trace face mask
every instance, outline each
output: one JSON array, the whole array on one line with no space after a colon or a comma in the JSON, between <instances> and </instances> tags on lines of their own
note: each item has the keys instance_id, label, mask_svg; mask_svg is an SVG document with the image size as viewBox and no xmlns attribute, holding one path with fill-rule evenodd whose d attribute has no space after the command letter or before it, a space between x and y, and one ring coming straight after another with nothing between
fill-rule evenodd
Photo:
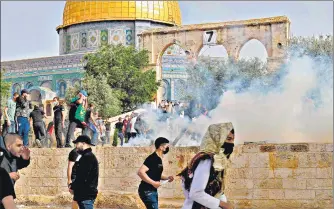
<instances>
[{"instance_id":1,"label":"face mask","mask_svg":"<svg viewBox=\"0 0 334 209\"><path fill-rule=\"evenodd\" d=\"M228 157L226 158L229 158L231 153L232 153L234 148L234 144L230 143L226 143L226 141L222 146L222 148L226 149L224 150L224 154Z\"/></svg>"},{"instance_id":2,"label":"face mask","mask_svg":"<svg viewBox=\"0 0 334 209\"><path fill-rule=\"evenodd\" d=\"M58 105L58 102L53 102L53 105L56 106Z\"/></svg>"},{"instance_id":3,"label":"face mask","mask_svg":"<svg viewBox=\"0 0 334 209\"><path fill-rule=\"evenodd\" d=\"M169 152L169 148L168 146L164 152L163 150L163 154L167 154Z\"/></svg>"}]
</instances>

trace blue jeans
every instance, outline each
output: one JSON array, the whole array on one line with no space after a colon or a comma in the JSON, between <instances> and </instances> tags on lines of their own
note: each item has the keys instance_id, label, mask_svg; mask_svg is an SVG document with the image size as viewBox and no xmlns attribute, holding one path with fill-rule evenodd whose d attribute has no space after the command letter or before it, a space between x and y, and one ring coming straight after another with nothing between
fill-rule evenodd
<instances>
[{"instance_id":1,"label":"blue jeans","mask_svg":"<svg viewBox=\"0 0 334 209\"><path fill-rule=\"evenodd\" d=\"M91 130L93 134L92 141L93 144L96 145L97 145L98 132L97 131L96 127L91 123L87 123L87 127L85 129L84 134L89 136L88 133L89 130Z\"/></svg>"},{"instance_id":2,"label":"blue jeans","mask_svg":"<svg viewBox=\"0 0 334 209\"><path fill-rule=\"evenodd\" d=\"M27 117L17 117L18 133L23 139L23 142L24 146L29 146L29 137L28 139L29 135L30 125Z\"/></svg>"},{"instance_id":3,"label":"blue jeans","mask_svg":"<svg viewBox=\"0 0 334 209\"><path fill-rule=\"evenodd\" d=\"M95 200L85 200L81 201L77 201L79 208L80 209L92 209L94 208L94 204Z\"/></svg>"},{"instance_id":4,"label":"blue jeans","mask_svg":"<svg viewBox=\"0 0 334 209\"><path fill-rule=\"evenodd\" d=\"M158 209L158 192L156 191L139 191L139 195L141 199L145 205L147 209Z\"/></svg>"}]
</instances>

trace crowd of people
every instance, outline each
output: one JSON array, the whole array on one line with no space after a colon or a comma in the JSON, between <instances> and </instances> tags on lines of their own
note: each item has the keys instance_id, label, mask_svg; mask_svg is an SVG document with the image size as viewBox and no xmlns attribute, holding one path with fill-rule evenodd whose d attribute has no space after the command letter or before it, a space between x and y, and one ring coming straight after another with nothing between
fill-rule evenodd
<instances>
[{"instance_id":1,"label":"crowd of people","mask_svg":"<svg viewBox=\"0 0 334 209\"><path fill-rule=\"evenodd\" d=\"M70 143L74 138L74 133L76 128L80 128L85 135L92 135L92 140L95 145L110 143L111 123L99 116L94 104L87 104L87 98L88 96L86 91L82 90L71 101L69 105L69 112L68 117L65 113L65 108L63 104L61 104L58 97L53 97L53 120L47 127L45 122L46 116L44 111L37 105L32 106L32 104L29 98L29 92L25 89L21 91L21 95L15 92L12 97L7 102L3 112L4 120L1 131L3 139L7 133L18 133L23 139L23 144L26 148L30 146L29 136L29 132L33 131L35 138L35 143L38 147L42 147L48 141L50 141L51 130L54 130L57 146L57 148L67 147L71 147ZM0 147L4 146L3 140L0 140ZM62 141L63 135L65 135L65 145Z\"/></svg>"},{"instance_id":2,"label":"crowd of people","mask_svg":"<svg viewBox=\"0 0 334 209\"><path fill-rule=\"evenodd\" d=\"M73 195L72 208L92 209L98 192L99 164L97 158L90 147L110 142L111 123L105 124L92 103L88 104L88 96L86 91L82 90L70 101L69 123L64 147L61 140L65 125L64 107L59 102L59 97L53 98L53 109L54 113L53 124L55 131L58 148L71 147L70 143L75 144L75 148L71 150L68 157L67 176L68 191ZM201 144L199 153L192 159L190 164L179 174L173 174L182 178L182 187L186 198L182 209L199 208L222 208L230 209L234 207L227 202L222 184L227 160L233 151L234 141L234 130L231 123L211 125L204 137ZM37 106L32 107L31 103L28 98L28 90L22 90L21 95L14 93L13 98L9 99L4 112L3 137L0 136L0 209L17 209L14 201L16 197L14 188L15 182L20 179L19 170L30 165L30 155L28 135L31 126L34 131L37 145L41 147L41 142L46 136L44 120L46 114ZM151 155L147 157L137 173L141 180L138 190L138 195L148 209L158 208L158 194L157 189L162 185L174 180L173 175L167 176L163 174L163 158L169 151L169 140L159 136L154 143L156 149ZM139 114L134 111L131 115L126 115L124 119L120 117L115 125L116 134L121 140L121 147L127 141L131 140L139 135L151 136L153 131L145 120L145 113ZM157 115L161 118L180 117L188 117L192 119L201 115L207 115L207 111L202 105L185 104L177 102L162 101L156 110ZM82 129L82 134L74 140L74 132L76 128ZM209 130L214 130L218 133L219 137L212 138Z\"/></svg>"},{"instance_id":3,"label":"crowd of people","mask_svg":"<svg viewBox=\"0 0 334 209\"><path fill-rule=\"evenodd\" d=\"M182 187L185 196L185 200L182 209L201 208L214 208L233 209L233 206L227 202L227 198L224 194L224 172L226 168L227 160L233 152L234 142L234 129L231 123L211 124L204 137L200 147L200 151L194 156L189 164L181 173L172 175L164 175L163 157L169 152L169 140L163 137L158 137L155 141L155 151L147 157L139 169L137 173L141 180L138 190L138 194L147 209L155 209L159 208L158 193L158 189L163 184L174 181L174 176L179 176L182 181ZM87 209L93 209L98 192L99 176L99 163L91 148L93 144L90 137L86 135L80 135L72 142L77 146L69 154L67 172L67 178L68 190L73 196L72 208ZM20 176L18 171L23 168L29 166L31 158L29 149L23 145L23 140L21 136L15 133L9 133L5 136L4 143L5 147L0 149L0 209L17 209L14 200L16 196L14 188L15 182L19 180ZM212 136L212 131L215 131L215 136Z\"/></svg>"}]
</instances>

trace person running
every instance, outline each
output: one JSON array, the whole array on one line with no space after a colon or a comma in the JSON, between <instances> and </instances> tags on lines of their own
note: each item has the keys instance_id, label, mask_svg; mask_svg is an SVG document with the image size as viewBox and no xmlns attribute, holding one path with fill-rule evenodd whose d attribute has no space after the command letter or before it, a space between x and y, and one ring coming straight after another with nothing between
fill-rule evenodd
<instances>
[{"instance_id":1,"label":"person running","mask_svg":"<svg viewBox=\"0 0 334 209\"><path fill-rule=\"evenodd\" d=\"M6 134L9 133L14 133L16 132L15 119L16 104L16 100L19 96L19 95L16 91L13 95L13 97L7 101L7 104L4 110L4 116L5 118L3 126L3 131L2 135L4 138Z\"/></svg>"},{"instance_id":2,"label":"person running","mask_svg":"<svg viewBox=\"0 0 334 209\"><path fill-rule=\"evenodd\" d=\"M59 102L59 97L54 97L53 99L53 103L54 119L53 119L55 131L56 140L57 144L57 148L61 148L63 147L62 140L63 130L65 127L65 117L64 112L65 110L63 106Z\"/></svg>"},{"instance_id":3,"label":"person running","mask_svg":"<svg viewBox=\"0 0 334 209\"><path fill-rule=\"evenodd\" d=\"M28 99L28 94L29 94L28 90L24 89L21 92L21 96L19 96L16 100L16 110L15 114L16 118L16 129L18 134L23 137L23 142L24 146L29 146L29 135L30 127L28 117L29 117L30 109L32 109L32 107L31 103Z\"/></svg>"},{"instance_id":4,"label":"person running","mask_svg":"<svg viewBox=\"0 0 334 209\"><path fill-rule=\"evenodd\" d=\"M224 123L220 124L216 124L210 125L200 145L200 152L195 155L188 166L178 175L182 178L182 187L186 198L184 203L182 209L186 209L201 208L199 209L216 208L233 209L233 205L227 202L224 192L224 172L227 165L228 159L233 151L234 143L234 131L232 123Z\"/></svg>"},{"instance_id":5,"label":"person running","mask_svg":"<svg viewBox=\"0 0 334 209\"><path fill-rule=\"evenodd\" d=\"M76 175L75 179L69 186L70 192L74 194L74 199L78 204L80 209L93 209L95 200L97 196L98 191L97 189L98 185L99 171L99 165L96 156L92 152L91 146L95 146L87 135L81 135L73 142L76 146L77 152L82 155L78 162L78 166L76 169Z\"/></svg>"},{"instance_id":6,"label":"person running","mask_svg":"<svg viewBox=\"0 0 334 209\"><path fill-rule=\"evenodd\" d=\"M32 126L34 131L35 137L35 141L38 147L41 148L42 146L42 141L45 141L46 135L45 125L43 119L44 118L46 118L44 111L42 111L36 104L34 107L34 110L30 113L29 118L30 126Z\"/></svg>"},{"instance_id":7,"label":"person running","mask_svg":"<svg viewBox=\"0 0 334 209\"><path fill-rule=\"evenodd\" d=\"M78 165L78 163L81 157L81 156L77 151L75 147L69 154L68 159L67 177L68 180L67 183L70 191L70 186L74 181L76 177L76 172ZM73 199L72 204L72 209L77 209L78 207L78 206L77 202Z\"/></svg>"},{"instance_id":8,"label":"person running","mask_svg":"<svg viewBox=\"0 0 334 209\"><path fill-rule=\"evenodd\" d=\"M69 112L69 124L67 133L66 138L65 147L71 147L70 142L73 138L74 140L74 133L76 128L79 128L84 129L85 127L84 128L85 123L81 122L80 120L75 117L77 109L81 104L85 109L87 105L87 99L88 95L86 91L82 89L74 99L72 99L70 106L71 106Z\"/></svg>"},{"instance_id":9,"label":"person running","mask_svg":"<svg viewBox=\"0 0 334 209\"><path fill-rule=\"evenodd\" d=\"M14 200L16 197L13 184L12 183L9 175L5 169L0 167L0 209L17 209Z\"/></svg>"},{"instance_id":10,"label":"person running","mask_svg":"<svg viewBox=\"0 0 334 209\"><path fill-rule=\"evenodd\" d=\"M160 180L165 180L171 183L174 179L173 176L169 176L169 177L162 175L163 171L163 167L162 160L163 156L169 152L169 140L162 137L160 137L155 140L155 146L156 150L150 155L146 158L143 164L139 169L137 174L142 180L139 186L138 192L141 199L145 205L147 209L158 209L158 194L157 190L161 185Z\"/></svg>"}]
</instances>

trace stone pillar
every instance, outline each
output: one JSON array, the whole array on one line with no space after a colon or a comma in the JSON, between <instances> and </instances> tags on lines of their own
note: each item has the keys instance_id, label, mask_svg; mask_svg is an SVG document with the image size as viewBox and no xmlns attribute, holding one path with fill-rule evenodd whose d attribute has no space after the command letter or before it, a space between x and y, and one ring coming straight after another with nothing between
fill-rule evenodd
<instances>
[{"instance_id":1,"label":"stone pillar","mask_svg":"<svg viewBox=\"0 0 334 209\"><path fill-rule=\"evenodd\" d=\"M156 66L156 81L161 81L162 79L162 68L159 64L157 65ZM161 84L158 88L157 93L157 104L159 104L162 99L163 89Z\"/></svg>"},{"instance_id":2,"label":"stone pillar","mask_svg":"<svg viewBox=\"0 0 334 209\"><path fill-rule=\"evenodd\" d=\"M175 96L174 97L175 91L175 84L174 86L175 81L174 83L175 80L172 78L170 83L171 93L171 100L174 100Z\"/></svg>"}]
</instances>

